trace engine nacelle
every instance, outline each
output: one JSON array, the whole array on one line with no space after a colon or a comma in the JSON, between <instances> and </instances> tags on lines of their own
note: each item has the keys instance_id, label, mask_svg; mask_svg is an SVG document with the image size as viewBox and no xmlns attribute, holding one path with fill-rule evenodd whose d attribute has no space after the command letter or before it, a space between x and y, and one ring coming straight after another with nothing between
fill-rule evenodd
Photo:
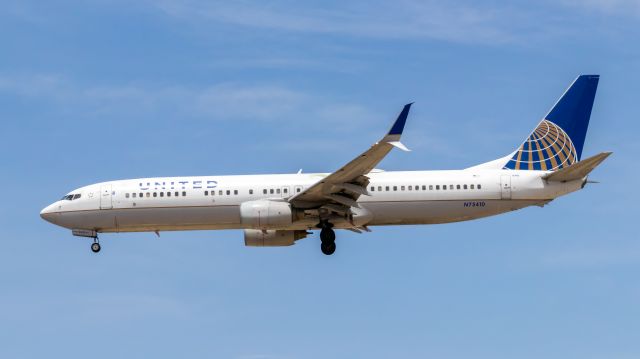
<instances>
[{"instance_id":1,"label":"engine nacelle","mask_svg":"<svg viewBox=\"0 0 640 359\"><path fill-rule=\"evenodd\" d=\"M246 227L257 229L271 229L290 225L293 221L293 214L290 203L286 202L265 200L243 202L240 206L241 223Z\"/></svg>"},{"instance_id":2,"label":"engine nacelle","mask_svg":"<svg viewBox=\"0 0 640 359\"><path fill-rule=\"evenodd\" d=\"M262 247L269 247L288 246L293 245L296 240L304 238L307 236L307 232L303 230L265 230L245 229L244 234L245 246Z\"/></svg>"}]
</instances>

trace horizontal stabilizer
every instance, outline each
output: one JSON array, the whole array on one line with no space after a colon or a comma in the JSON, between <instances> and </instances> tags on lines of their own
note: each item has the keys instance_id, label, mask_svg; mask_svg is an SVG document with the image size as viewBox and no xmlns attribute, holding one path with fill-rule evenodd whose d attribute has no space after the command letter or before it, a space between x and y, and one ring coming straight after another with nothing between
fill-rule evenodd
<instances>
[{"instance_id":1,"label":"horizontal stabilizer","mask_svg":"<svg viewBox=\"0 0 640 359\"><path fill-rule=\"evenodd\" d=\"M545 176L544 179L549 181L564 182L581 179L585 177L609 156L613 153L611 152L602 152L602 153L573 164L567 167L560 169Z\"/></svg>"}]
</instances>

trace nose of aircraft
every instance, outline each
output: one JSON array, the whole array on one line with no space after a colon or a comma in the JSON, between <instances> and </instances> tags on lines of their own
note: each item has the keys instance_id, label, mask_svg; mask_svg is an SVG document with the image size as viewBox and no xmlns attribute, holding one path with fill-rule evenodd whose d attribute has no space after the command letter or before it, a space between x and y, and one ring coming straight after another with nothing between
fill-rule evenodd
<instances>
[{"instance_id":1,"label":"nose of aircraft","mask_svg":"<svg viewBox=\"0 0 640 359\"><path fill-rule=\"evenodd\" d=\"M56 215L55 210L54 203L44 208L40 213L41 218L51 223L55 224L55 219Z\"/></svg>"}]
</instances>

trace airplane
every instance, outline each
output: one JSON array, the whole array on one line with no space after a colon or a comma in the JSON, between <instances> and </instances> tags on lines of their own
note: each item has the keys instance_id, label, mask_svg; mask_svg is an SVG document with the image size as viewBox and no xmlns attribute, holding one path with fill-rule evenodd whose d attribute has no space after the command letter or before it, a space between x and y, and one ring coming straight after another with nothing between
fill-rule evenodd
<instances>
[{"instance_id":1,"label":"airplane","mask_svg":"<svg viewBox=\"0 0 640 359\"><path fill-rule=\"evenodd\" d=\"M383 171L375 167L394 148L409 151L400 140L412 104L406 104L386 135L367 150L333 173L308 173L252 175L144 178L103 182L75 189L42 210L40 216L47 221L71 230L73 235L94 239L90 249L95 253L101 250L98 233L129 232L154 232L158 235L162 231L243 229L245 245L262 247L289 246L320 229L321 252L328 256L336 251L336 228L360 233L369 232L373 226L435 224L472 220L533 206L543 206L555 199L586 187L588 175L612 153L605 151L581 161L588 124L600 75L579 75L519 147L505 157L460 170L434 171Z\"/></svg>"}]
</instances>

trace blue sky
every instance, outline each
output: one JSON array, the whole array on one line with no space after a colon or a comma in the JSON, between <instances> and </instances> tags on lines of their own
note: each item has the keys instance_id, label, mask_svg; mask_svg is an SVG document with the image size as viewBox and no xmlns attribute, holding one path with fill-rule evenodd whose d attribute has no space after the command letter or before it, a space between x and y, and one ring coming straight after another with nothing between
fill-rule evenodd
<instances>
[{"instance_id":1,"label":"blue sky","mask_svg":"<svg viewBox=\"0 0 640 359\"><path fill-rule=\"evenodd\" d=\"M159 0L127 1L5 1L0 12L0 123L4 203L0 208L0 357L15 358L209 357L238 359L392 357L487 358L636 358L640 356L640 246L637 233L640 66L640 3L634 0L486 1L240 1L236 2ZM88 242L39 219L39 210L74 188L104 180L152 176L306 172L335 170L379 138L406 102L415 101L403 140L413 153L392 152L379 167L389 170L461 168L503 156L518 146L575 76L583 72L602 75L583 155L612 150L615 154L592 175L602 183L556 201L544 209L530 208L489 219L448 225L376 228L369 234L338 233L338 252L329 258L320 253L317 238L308 238L289 248L245 248L239 231L103 235L101 255L91 255Z\"/></svg>"}]
</instances>

